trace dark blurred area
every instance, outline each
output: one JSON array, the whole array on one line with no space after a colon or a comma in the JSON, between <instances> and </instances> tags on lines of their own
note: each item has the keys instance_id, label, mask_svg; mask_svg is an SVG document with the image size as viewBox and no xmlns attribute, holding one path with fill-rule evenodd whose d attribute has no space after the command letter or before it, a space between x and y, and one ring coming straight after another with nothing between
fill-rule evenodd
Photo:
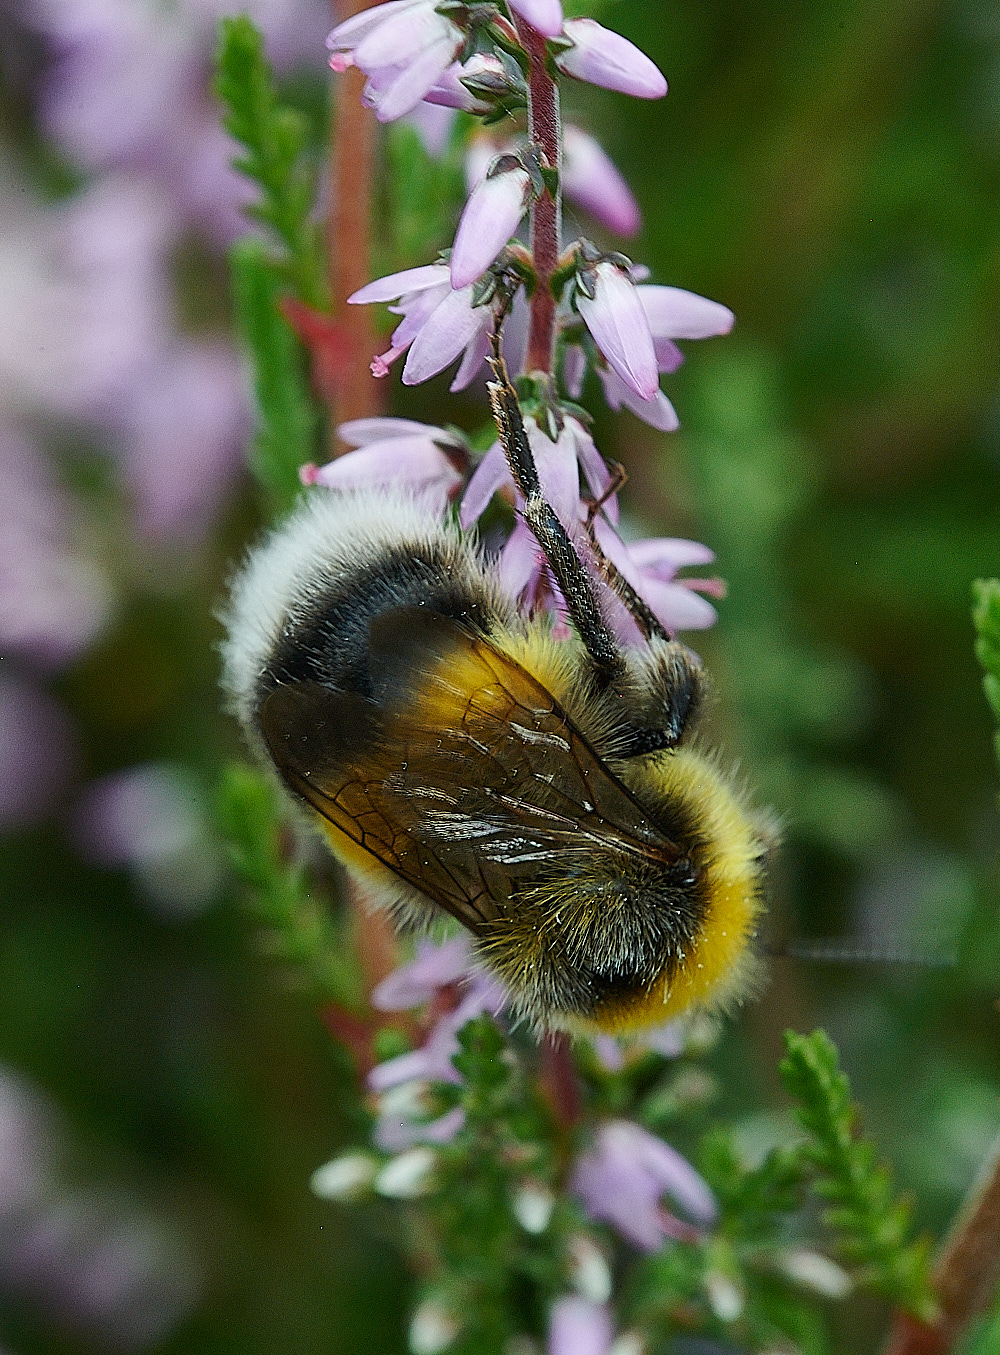
<instances>
[{"instance_id":1,"label":"dark blurred area","mask_svg":"<svg viewBox=\"0 0 1000 1355\"><path fill-rule=\"evenodd\" d=\"M356 1134L350 1067L307 1002L263 954L212 822L218 768L241 750L217 697L216 612L229 568L261 524L241 455L251 423L247 381L231 339L225 256L249 193L232 172L209 85L218 0L7 0L0 4L0 864L0 1348L9 1353L401 1351L406 1288L387 1215L345 1212L308 1194L309 1174ZM637 193L646 226L627 250L662 282L721 300L738 314L733 335L696 346L666 386L683 426L667 437L590 399L600 445L630 471L623 502L643 532L707 541L730 588L715 630L693 638L716 678L715 725L758 800L781 823L767 987L729 1026L713 1058L726 1092L717 1113L735 1118L748 1145L781 1136L784 1110L775 1072L783 1028L823 1024L838 1043L871 1131L916 1199L919 1223L940 1233L1000 1127L997 765L968 620L972 578L1000 573L1000 380L996 340L1000 277L1000 5L990 0L614 0L589 10L645 48L670 78L668 99L649 105L575 85L565 97L573 119L599 137ZM289 96L324 125L328 14L322 0L256 0L249 6ZM390 394L394 413L478 430L486 418L481 391L450 397L446 380ZM378 271L412 265L413 201L384 183ZM388 162L430 182L418 137L402 126L388 132ZM873 1350L882 1317L876 1310L842 1327L839 1350ZM869 953L820 963L780 953L796 946ZM446 228L461 205L435 203Z\"/></svg>"}]
</instances>

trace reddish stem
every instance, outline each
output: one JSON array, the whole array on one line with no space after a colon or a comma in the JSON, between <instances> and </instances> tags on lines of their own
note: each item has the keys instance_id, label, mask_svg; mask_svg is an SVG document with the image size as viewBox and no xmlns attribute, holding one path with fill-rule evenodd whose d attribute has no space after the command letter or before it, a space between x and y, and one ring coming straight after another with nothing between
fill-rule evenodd
<instances>
[{"instance_id":1,"label":"reddish stem","mask_svg":"<svg viewBox=\"0 0 1000 1355\"><path fill-rule=\"evenodd\" d=\"M372 189L376 139L375 115L360 102L364 76L353 67L337 78L329 166L329 208L326 233L333 314L346 339L346 352L339 384L339 396L331 428L338 422L380 414L383 402L382 390L368 368L377 345L370 307L347 305L347 297L370 280L370 257ZM336 21L341 21L368 7L367 0L342 0L334 5Z\"/></svg>"},{"instance_id":2,"label":"reddish stem","mask_svg":"<svg viewBox=\"0 0 1000 1355\"><path fill-rule=\"evenodd\" d=\"M551 280L559 258L561 230L561 190L553 196L546 187L533 205L531 216L531 244L537 283L531 302L531 315L526 365L527 371L551 372L553 365L556 307ZM548 164L561 172L561 130L558 87L548 73L546 38L520 16L515 16L519 38L529 57L528 98L529 133L532 143L540 148Z\"/></svg>"},{"instance_id":3,"label":"reddish stem","mask_svg":"<svg viewBox=\"0 0 1000 1355\"><path fill-rule=\"evenodd\" d=\"M331 133L329 201L326 231L332 311L343 339L335 408L330 410L331 452L342 451L333 433L337 423L382 413L384 391L369 370L376 343L371 307L347 305L347 297L370 280L370 257L372 190L376 143L375 115L360 102L364 76L353 68L338 76ZM355 920L355 942L367 993L396 966L398 950L395 932L386 914L367 905L359 889L351 887L350 898ZM365 0L334 0L334 16L337 23L370 6Z\"/></svg>"},{"instance_id":4,"label":"reddish stem","mask_svg":"<svg viewBox=\"0 0 1000 1355\"><path fill-rule=\"evenodd\" d=\"M568 1036L562 1033L549 1033L540 1044L540 1080L561 1131L569 1130L578 1120L581 1112L580 1091L571 1051L571 1042Z\"/></svg>"},{"instance_id":5,"label":"reddish stem","mask_svg":"<svg viewBox=\"0 0 1000 1355\"><path fill-rule=\"evenodd\" d=\"M944 1355L956 1345L973 1319L988 1308L994 1296L1000 1271L1000 1143L999 1139L946 1239L935 1268L934 1287L941 1309L941 1317L933 1324L923 1324L903 1313L897 1316L884 1355Z\"/></svg>"}]
</instances>

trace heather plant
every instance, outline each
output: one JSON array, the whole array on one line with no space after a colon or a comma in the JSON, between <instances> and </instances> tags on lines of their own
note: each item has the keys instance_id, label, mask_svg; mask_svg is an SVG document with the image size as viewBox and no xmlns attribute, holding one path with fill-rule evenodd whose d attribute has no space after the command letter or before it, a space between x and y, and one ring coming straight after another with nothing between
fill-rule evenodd
<instances>
[{"instance_id":1,"label":"heather plant","mask_svg":"<svg viewBox=\"0 0 1000 1355\"><path fill-rule=\"evenodd\" d=\"M874 1144L861 1133L849 1086L827 1035L786 1033L781 1079L794 1104L791 1122L754 1156L711 1108L719 1087L703 1061L719 1032L715 1019L690 1017L632 1039L539 1037L508 1016L503 986L476 965L465 939L421 940L401 964L386 960L396 947L358 899L352 911L330 912L316 900L316 866L293 848L270 788L255 771L232 767L219 795L233 863L281 958L299 972L357 1065L362 1139L315 1171L311 1189L338 1209L391 1200L414 1278L408 1340L414 1354L653 1355L697 1336L714 1349L821 1352L831 1348L830 1311L868 1290L894 1308L893 1350L949 1349L990 1296L952 1242L936 1268ZM503 587L526 614L550 614L555 636L568 629L565 600L524 517L525 491L486 419L469 431L380 414L381 391L367 380L368 410L337 424L349 386L357 404L358 345L342 306L387 305L398 321L384 350L363 355L380 383L401 362L402 386L418 386L457 364L450 390L474 390L485 369L511 371L542 491L598 578L606 560L670 634L712 627L722 582L680 573L713 560L710 547L677 538L637 540L619 530L621 474L597 450L591 403L598 390L611 411L626 409L663 435L680 424L661 382L685 361L677 342L726 335L734 322L727 306L658 280L621 252L564 229L564 193L609 233L634 234L639 212L622 177L592 136L562 121L563 86L580 80L650 101L666 95L666 80L645 53L589 16L565 17L558 0L458 4L405 0L364 10L341 22L327 39L333 71L363 73L362 101L382 124L400 124L389 171L405 161L403 134L419 139L424 162L464 163L467 194L450 247L341 296L323 273L313 143L301 116L279 100L257 31L246 16L222 21L216 82L230 132L243 146L237 165L260 189L250 213L266 230L231 251L239 328L252 360L258 409L251 464L275 515L298 495L393 485L483 535ZM778 525L809 494L810 454L769 437L760 424L762 492L736 506L741 483L710 425L692 441L709 520L733 538L734 586L752 589L751 569L766 568ZM787 709L774 699L757 727L765 779L788 792ZM837 659L787 647L786 704L814 676L850 690L851 674ZM782 640L779 606L728 647L736 673ZM995 707L995 596L981 584L977 617L989 696ZM611 621L621 644L640 642L635 614L622 607ZM804 795L837 795L836 772L803 781ZM441 203L407 237L434 240ZM333 230L331 249L357 253L361 242ZM859 821L879 803L850 787ZM996 1229L977 1232L978 1251L996 1255ZM339 95L339 120L357 119L347 95ZM734 533L738 507L760 517ZM318 465L335 429L340 454ZM411 183L385 190L414 202Z\"/></svg>"}]
</instances>

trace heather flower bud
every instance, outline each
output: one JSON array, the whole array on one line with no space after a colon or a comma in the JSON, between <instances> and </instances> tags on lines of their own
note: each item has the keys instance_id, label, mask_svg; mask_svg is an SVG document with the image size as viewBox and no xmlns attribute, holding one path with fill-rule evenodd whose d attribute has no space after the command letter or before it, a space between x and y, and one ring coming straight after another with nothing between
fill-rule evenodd
<instances>
[{"instance_id":1,"label":"heather flower bud","mask_svg":"<svg viewBox=\"0 0 1000 1355\"><path fill-rule=\"evenodd\" d=\"M460 218L451 255L451 282L454 289L462 288L476 281L494 261L518 226L527 208L531 191L531 176L514 156L501 156L473 191Z\"/></svg>"},{"instance_id":2,"label":"heather flower bud","mask_svg":"<svg viewBox=\"0 0 1000 1355\"><path fill-rule=\"evenodd\" d=\"M624 269L606 258L597 263L582 276L577 290L576 305L587 327L609 364L625 384L644 401L655 400L658 390L658 368L650 327L636 287Z\"/></svg>"},{"instance_id":3,"label":"heather flower bud","mask_svg":"<svg viewBox=\"0 0 1000 1355\"><path fill-rule=\"evenodd\" d=\"M348 1202L360 1198L372 1184L377 1170L377 1162L368 1153L354 1152L338 1157L326 1163L313 1173L309 1183L311 1192L322 1200Z\"/></svg>"},{"instance_id":4,"label":"heather flower bud","mask_svg":"<svg viewBox=\"0 0 1000 1355\"><path fill-rule=\"evenodd\" d=\"M563 73L584 81L641 98L658 99L667 94L667 82L655 63L628 40L589 18L578 18L565 21L562 33L573 45L555 53L555 63Z\"/></svg>"},{"instance_id":5,"label":"heather flower bud","mask_svg":"<svg viewBox=\"0 0 1000 1355\"><path fill-rule=\"evenodd\" d=\"M540 1182L527 1181L520 1186L512 1198L511 1205L515 1218L526 1231L536 1235L544 1232L550 1221L555 1202L552 1192Z\"/></svg>"},{"instance_id":6,"label":"heather flower bud","mask_svg":"<svg viewBox=\"0 0 1000 1355\"><path fill-rule=\"evenodd\" d=\"M374 1186L377 1192L389 1198L412 1199L427 1194L432 1189L436 1155L431 1149L419 1145L392 1159L375 1177Z\"/></svg>"},{"instance_id":7,"label":"heather flower bud","mask_svg":"<svg viewBox=\"0 0 1000 1355\"><path fill-rule=\"evenodd\" d=\"M554 38L563 31L563 14L560 0L509 0L510 8L545 36Z\"/></svg>"},{"instance_id":8,"label":"heather flower bud","mask_svg":"<svg viewBox=\"0 0 1000 1355\"><path fill-rule=\"evenodd\" d=\"M623 177L595 138L577 127L567 124L564 128L564 157L562 175L562 186L565 196L584 209L598 222L621 236L630 237L640 231L641 217L638 205Z\"/></svg>"},{"instance_id":9,"label":"heather flower bud","mask_svg":"<svg viewBox=\"0 0 1000 1355\"><path fill-rule=\"evenodd\" d=\"M571 1281L575 1289L586 1299L595 1304L604 1304L610 1299L613 1286L611 1273L608 1263L600 1249L589 1237L579 1234L570 1239L569 1246Z\"/></svg>"},{"instance_id":10,"label":"heather flower bud","mask_svg":"<svg viewBox=\"0 0 1000 1355\"><path fill-rule=\"evenodd\" d=\"M408 1337L410 1351L415 1355L439 1355L451 1345L459 1331L459 1325L453 1314L436 1301L428 1300L417 1309L411 1321Z\"/></svg>"}]
</instances>

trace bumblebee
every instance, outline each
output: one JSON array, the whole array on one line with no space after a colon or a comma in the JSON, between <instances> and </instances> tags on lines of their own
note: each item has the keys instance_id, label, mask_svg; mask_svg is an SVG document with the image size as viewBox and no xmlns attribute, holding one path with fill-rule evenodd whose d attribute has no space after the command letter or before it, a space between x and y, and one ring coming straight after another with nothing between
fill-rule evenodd
<instances>
[{"instance_id":1,"label":"bumblebee","mask_svg":"<svg viewBox=\"0 0 1000 1355\"><path fill-rule=\"evenodd\" d=\"M575 626L572 639L555 640L546 620L520 618L475 544L399 492L315 493L254 553L236 580L226 621L225 684L249 740L322 832L337 858L402 927L425 928L446 913L471 931L480 961L503 981L516 1012L541 1029L620 1034L663 1022L691 1008L725 1005L744 993L756 968L751 943L762 902L765 835L696 732L705 682L696 656L661 631L633 594L624 598L648 636L642 649L623 651L603 620L601 588L622 592L621 580L595 581L542 494L512 391L500 381L491 386L495 412L525 501L524 516L542 544Z\"/></svg>"}]
</instances>

